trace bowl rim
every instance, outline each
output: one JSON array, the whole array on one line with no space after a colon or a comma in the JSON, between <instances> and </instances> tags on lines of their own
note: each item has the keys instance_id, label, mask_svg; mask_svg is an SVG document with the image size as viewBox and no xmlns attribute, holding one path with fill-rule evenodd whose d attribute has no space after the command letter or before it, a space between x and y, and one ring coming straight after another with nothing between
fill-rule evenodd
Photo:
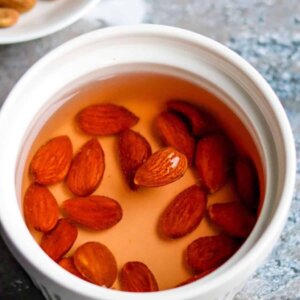
<instances>
[{"instance_id":1,"label":"bowl rim","mask_svg":"<svg viewBox=\"0 0 300 300\"><path fill-rule=\"evenodd\" d=\"M82 35L63 44L49 53L32 66L22 77L12 90L2 108L0 116L0 125L2 122L2 115L13 106L18 90L23 88L31 78L40 71L43 67L56 58L61 56L66 52L71 51L86 44L92 43L92 41L109 37L146 35L151 37L151 35L169 38L174 38L200 46L210 51L236 67L244 73L249 79L265 96L272 108L282 135L284 144L286 164L286 174L281 195L281 199L271 221L262 234L249 251L239 260L238 265L233 268L229 268L223 272L222 276L217 276L209 281L205 281L205 285L201 285L194 283L176 289L174 294L174 289L162 291L154 293L143 293L143 299L153 299L161 296L161 299L179 299L195 297L216 289L220 289L245 270L246 271L250 264L255 264L257 257L264 256L270 252L272 247L277 239L284 226L291 203L296 173L296 157L294 141L292 131L283 107L274 92L262 76L247 62L237 54L225 46L209 38L193 32L169 26L145 24L141 25L119 26L109 28L101 29ZM22 244L17 239L12 239L10 229L13 223L9 224L8 218L4 218L0 207L1 224L5 233L10 241L27 260L36 268L47 277L57 284L80 295L93 298L98 297L94 295L101 295L107 299L140 299L140 293L135 294L107 289L101 287L95 286L76 278L57 268L57 274L52 274L46 272L41 266L40 262L35 261L28 249L22 249ZM66 281L61 279L66 277ZM98 290L98 294L93 292ZM0 170L0 174L4 172Z\"/></svg>"}]
</instances>

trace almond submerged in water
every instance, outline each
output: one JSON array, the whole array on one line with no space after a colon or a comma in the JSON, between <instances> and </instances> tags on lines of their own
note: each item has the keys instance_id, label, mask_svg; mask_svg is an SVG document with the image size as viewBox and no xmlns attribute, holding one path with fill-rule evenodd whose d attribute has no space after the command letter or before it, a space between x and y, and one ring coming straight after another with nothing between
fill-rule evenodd
<instances>
[{"instance_id":1,"label":"almond submerged in water","mask_svg":"<svg viewBox=\"0 0 300 300\"><path fill-rule=\"evenodd\" d=\"M74 261L73 257L65 257L60 260L59 260L58 264L64 269L74 275L82 279L84 279L79 272L76 267L74 263Z\"/></svg>"},{"instance_id":2,"label":"almond submerged in water","mask_svg":"<svg viewBox=\"0 0 300 300\"><path fill-rule=\"evenodd\" d=\"M33 227L36 231L46 232L50 231L56 224L58 219L59 213L59 209L56 200L50 191L45 187L41 186L37 184L31 184L25 193L23 205L24 210L24 214L25 220L28 226Z\"/></svg>"},{"instance_id":3,"label":"almond submerged in water","mask_svg":"<svg viewBox=\"0 0 300 300\"><path fill-rule=\"evenodd\" d=\"M208 214L211 220L216 224L226 233L233 236L244 238L248 236L251 232L255 224L256 220L255 216L246 208L241 204L237 202L231 202L227 203L218 203L211 205L208 209Z\"/></svg>"},{"instance_id":4,"label":"almond submerged in water","mask_svg":"<svg viewBox=\"0 0 300 300\"><path fill-rule=\"evenodd\" d=\"M70 221L66 219L60 219L57 223L55 227L49 232L44 234L41 241L41 248L55 261L59 260L70 250L74 243L77 237L78 231L76 226Z\"/></svg>"},{"instance_id":5,"label":"almond submerged in water","mask_svg":"<svg viewBox=\"0 0 300 300\"><path fill-rule=\"evenodd\" d=\"M100 104L90 106L82 110L77 116L77 123L80 129L84 132L88 134L93 135L103 136L116 134L133 126L139 121L138 117L124 107L112 104Z\"/></svg>"},{"instance_id":6,"label":"almond submerged in water","mask_svg":"<svg viewBox=\"0 0 300 300\"><path fill-rule=\"evenodd\" d=\"M117 275L117 264L113 254L111 252L106 246L100 243L96 242L87 242L79 247L74 254L74 263L77 269L84 278L93 283L98 285L107 287L111 287L116 279Z\"/></svg>"},{"instance_id":7,"label":"almond submerged in water","mask_svg":"<svg viewBox=\"0 0 300 300\"><path fill-rule=\"evenodd\" d=\"M223 235L216 235L218 236L201 237L194 241L187 247L186 254L186 261L188 265L193 271L197 273L209 271L213 268L219 267L223 263L236 252L240 245L240 244L236 239Z\"/></svg>"},{"instance_id":8,"label":"almond submerged in water","mask_svg":"<svg viewBox=\"0 0 300 300\"><path fill-rule=\"evenodd\" d=\"M33 157L30 166L30 171L32 175L34 181L40 184L45 185L51 185L59 182L63 180L67 174L69 169L72 157L72 145L70 140L68 136L60 136L54 138L50 140L45 144L39 148Z\"/></svg>"},{"instance_id":9,"label":"almond submerged in water","mask_svg":"<svg viewBox=\"0 0 300 300\"><path fill-rule=\"evenodd\" d=\"M136 261L131 262L127 262L121 270L120 277L121 288L123 291L136 292L153 292L159 290L157 282L153 274L150 270L144 263Z\"/></svg>"},{"instance_id":10,"label":"almond submerged in water","mask_svg":"<svg viewBox=\"0 0 300 300\"><path fill-rule=\"evenodd\" d=\"M188 162L186 156L180 152L171 147L167 147L152 154L149 158L137 171L135 175L134 182L137 186L152 187L157 187L169 184L179 179L184 175L186 171L188 166Z\"/></svg>"},{"instance_id":11,"label":"almond submerged in water","mask_svg":"<svg viewBox=\"0 0 300 300\"><path fill-rule=\"evenodd\" d=\"M259 182L258 177L254 163L248 158L237 158L235 165L235 183L238 195L245 205L251 209L255 210L258 206L259 200Z\"/></svg>"},{"instance_id":12,"label":"almond submerged in water","mask_svg":"<svg viewBox=\"0 0 300 300\"><path fill-rule=\"evenodd\" d=\"M113 226L119 222L122 217L122 209L118 202L110 198L103 196L91 196L83 198L76 198L67 200L63 202L62 208L67 217L73 221L77 223L90 229L97 230L102 230L107 229Z\"/></svg>"},{"instance_id":13,"label":"almond submerged in water","mask_svg":"<svg viewBox=\"0 0 300 300\"><path fill-rule=\"evenodd\" d=\"M215 119L210 115L206 112L202 110L197 106L188 102L181 100L169 100L167 104L168 109L179 114L183 116L189 124L191 128L192 134L197 137L218 132L219 130L218 126Z\"/></svg>"},{"instance_id":14,"label":"almond submerged in water","mask_svg":"<svg viewBox=\"0 0 300 300\"><path fill-rule=\"evenodd\" d=\"M186 155L189 162L189 166L193 164L195 147L195 142L193 138L189 133L188 129L184 122L176 115L170 112L162 112L156 119L156 126L159 134L165 146L169 146L174 148Z\"/></svg>"},{"instance_id":15,"label":"almond submerged in water","mask_svg":"<svg viewBox=\"0 0 300 300\"><path fill-rule=\"evenodd\" d=\"M125 130L119 134L118 138L119 156L121 167L123 174L131 189L136 189L137 187L134 183L134 177L137 170L141 165L145 163L152 153L150 144L148 142L142 135L132 130Z\"/></svg>"},{"instance_id":16,"label":"almond submerged in water","mask_svg":"<svg viewBox=\"0 0 300 300\"><path fill-rule=\"evenodd\" d=\"M210 193L216 192L227 183L232 168L234 149L229 139L223 135L218 134L206 136L198 141L195 160L196 169L203 185L205 186Z\"/></svg>"},{"instance_id":17,"label":"almond submerged in water","mask_svg":"<svg viewBox=\"0 0 300 300\"><path fill-rule=\"evenodd\" d=\"M186 235L194 230L200 223L205 213L206 209L206 194L198 185L193 185L180 193L167 207L160 218L159 227L161 232L166 236L170 238L178 238Z\"/></svg>"},{"instance_id":18,"label":"almond submerged in water","mask_svg":"<svg viewBox=\"0 0 300 300\"><path fill-rule=\"evenodd\" d=\"M71 164L70 169L66 178L66 183L68 187L72 193L78 196L85 196L89 195L95 191L101 182L104 172L105 168L104 153L100 144L97 139L92 139L85 143L73 159Z\"/></svg>"}]
</instances>

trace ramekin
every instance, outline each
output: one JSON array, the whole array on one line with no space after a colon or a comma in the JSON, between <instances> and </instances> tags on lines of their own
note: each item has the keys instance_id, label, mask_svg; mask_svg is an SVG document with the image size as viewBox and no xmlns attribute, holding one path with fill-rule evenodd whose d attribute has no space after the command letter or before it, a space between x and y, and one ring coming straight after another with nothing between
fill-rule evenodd
<instances>
[{"instance_id":1,"label":"ramekin","mask_svg":"<svg viewBox=\"0 0 300 300\"><path fill-rule=\"evenodd\" d=\"M295 148L292 132L286 115L278 99L272 89L255 69L238 55L224 46L206 37L181 29L156 25L138 25L140 26L118 27L98 30L81 36L66 43L49 53L26 72L13 89L2 108L0 119L0 188L1 202L0 209L1 233L10 250L47 299L64 300L197 300L231 299L244 283L270 252L280 234L285 223L291 202L296 170ZM149 71L172 74L184 78L202 86L214 93L234 111L246 126L254 139L261 156L266 180L266 189L263 207L256 225L250 236L237 253L221 267L210 275L198 281L182 287L153 293L131 293L112 290L97 286L84 281L64 271L43 252L31 236L23 220L20 196L24 164L32 142L46 119L68 99L59 97L72 89L77 85L97 78L105 74L126 71Z\"/></svg>"}]
</instances>

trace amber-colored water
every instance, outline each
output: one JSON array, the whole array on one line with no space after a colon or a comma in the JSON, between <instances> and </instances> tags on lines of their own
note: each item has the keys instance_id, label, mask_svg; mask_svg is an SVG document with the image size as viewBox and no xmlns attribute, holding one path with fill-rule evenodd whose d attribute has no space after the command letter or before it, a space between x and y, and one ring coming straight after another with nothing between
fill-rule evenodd
<instances>
[{"instance_id":1,"label":"amber-colored water","mask_svg":"<svg viewBox=\"0 0 300 300\"><path fill-rule=\"evenodd\" d=\"M205 217L195 231L185 237L175 240L162 239L157 233L157 225L159 216L171 200L182 190L197 182L197 176L190 170L178 181L166 186L157 188L141 188L137 191L131 191L126 184L120 170L117 149L117 140L115 136L98 138L105 152L106 167L103 180L95 194L105 195L118 200L123 209L123 219L113 228L99 232L88 231L80 228L78 239L68 254L71 255L78 246L87 241L98 241L108 246L115 255L119 268L128 261L142 261L153 271L158 282L160 289L172 288L191 275L184 264L183 253L188 244L199 237L218 234L218 230ZM67 135L71 138L75 153L90 137L77 130L73 119L78 111L90 104L101 103L114 103L124 106L140 117L140 121L133 129L145 136L150 143L154 152L161 147L160 141L153 128L153 120L165 107L165 102L171 98L185 99L199 104L211 112L215 116L243 154L249 155L255 163L259 174L261 189L263 196L264 182L263 171L258 152L250 135L239 119L217 98L203 89L179 78L164 75L145 73L132 73L128 74L117 75L107 79L100 80L78 89L71 99L52 116L43 128L32 146L27 162L23 185L23 195L30 182L28 167L30 161L37 148L51 138L60 135ZM231 181L218 192L208 197L208 205L217 202L225 202L237 199ZM72 196L63 183L49 187L59 204ZM32 231L34 237L38 243L41 235ZM118 288L120 284L116 281L113 287Z\"/></svg>"}]
</instances>

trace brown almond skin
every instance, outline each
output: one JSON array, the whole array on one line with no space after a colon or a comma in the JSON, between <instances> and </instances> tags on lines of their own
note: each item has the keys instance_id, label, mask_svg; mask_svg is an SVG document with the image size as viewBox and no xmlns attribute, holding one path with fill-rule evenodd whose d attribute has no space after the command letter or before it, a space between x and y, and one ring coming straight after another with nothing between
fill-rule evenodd
<instances>
[{"instance_id":1,"label":"brown almond skin","mask_svg":"<svg viewBox=\"0 0 300 300\"><path fill-rule=\"evenodd\" d=\"M184 175L186 171L188 166L188 162L186 156L180 152L171 147L167 147L160 150L152 154L149 158L137 171L134 179L134 183L139 186L150 187L157 187L166 185L175 181L179 179Z\"/></svg>"},{"instance_id":2,"label":"brown almond skin","mask_svg":"<svg viewBox=\"0 0 300 300\"><path fill-rule=\"evenodd\" d=\"M197 106L186 101L174 99L167 102L168 109L179 114L184 117L185 120L187 120L191 128L193 136L202 137L209 134L215 133L220 131L219 127L216 120L209 114L198 106Z\"/></svg>"},{"instance_id":3,"label":"brown almond skin","mask_svg":"<svg viewBox=\"0 0 300 300\"><path fill-rule=\"evenodd\" d=\"M74 194L78 196L87 196L94 192L98 187L101 183L105 168L104 152L98 140L94 138L90 140L85 144L84 144L80 150L75 156L72 161L68 174L66 178L66 183L70 191Z\"/></svg>"},{"instance_id":4,"label":"brown almond skin","mask_svg":"<svg viewBox=\"0 0 300 300\"><path fill-rule=\"evenodd\" d=\"M115 225L121 220L122 216L122 209L118 202L110 198L103 196L97 196L96 195L83 198L75 198L67 200L63 202L62 208L66 216L73 221L83 226L93 230L102 230L107 229Z\"/></svg>"},{"instance_id":5,"label":"brown almond skin","mask_svg":"<svg viewBox=\"0 0 300 300\"><path fill-rule=\"evenodd\" d=\"M70 220L66 219L60 219L57 223L53 230L49 232L44 234L41 241L41 248L47 253L49 257L56 261L60 260L72 247L77 237L78 232L77 228Z\"/></svg>"},{"instance_id":6,"label":"brown almond skin","mask_svg":"<svg viewBox=\"0 0 300 300\"><path fill-rule=\"evenodd\" d=\"M156 126L159 134L165 146L170 146L185 154L189 162L189 166L193 164L195 148L195 140L190 134L187 127L183 121L177 116L171 112L162 112L156 119Z\"/></svg>"},{"instance_id":7,"label":"brown almond skin","mask_svg":"<svg viewBox=\"0 0 300 300\"><path fill-rule=\"evenodd\" d=\"M82 277L78 270L76 268L73 257L64 257L58 261L58 264L64 269L74 275L82 279L86 280L86 279Z\"/></svg>"},{"instance_id":8,"label":"brown almond skin","mask_svg":"<svg viewBox=\"0 0 300 300\"><path fill-rule=\"evenodd\" d=\"M5 28L10 27L17 23L17 22L19 18L19 13L17 10L9 8L1 8L0 6L0 28Z\"/></svg>"},{"instance_id":9,"label":"brown almond skin","mask_svg":"<svg viewBox=\"0 0 300 300\"><path fill-rule=\"evenodd\" d=\"M104 136L116 134L133 126L139 121L138 117L124 107L112 104L101 104L99 105L95 105L89 106L79 112L76 119L79 128L84 132L91 135Z\"/></svg>"},{"instance_id":10,"label":"brown almond skin","mask_svg":"<svg viewBox=\"0 0 300 300\"><path fill-rule=\"evenodd\" d=\"M241 157L236 160L235 165L235 177L234 175L236 189L239 196L245 205L251 209L256 210L258 206L259 202L259 182L257 172L254 164L250 158L243 157L242 159Z\"/></svg>"},{"instance_id":11,"label":"brown almond skin","mask_svg":"<svg viewBox=\"0 0 300 300\"><path fill-rule=\"evenodd\" d=\"M239 241L233 238L223 235L216 235L218 236L201 237L192 242L187 248L186 255L186 261L188 266L196 273L205 272L212 269L220 266L236 252L240 245Z\"/></svg>"},{"instance_id":12,"label":"brown almond skin","mask_svg":"<svg viewBox=\"0 0 300 300\"><path fill-rule=\"evenodd\" d=\"M50 185L55 184L63 180L67 174L69 169L72 157L72 145L69 137L65 136L60 136L52 139L38 149L31 161L30 166L30 170L34 181L42 185Z\"/></svg>"},{"instance_id":13,"label":"brown almond skin","mask_svg":"<svg viewBox=\"0 0 300 300\"><path fill-rule=\"evenodd\" d=\"M117 275L117 264L115 259L113 255L109 249L104 245L100 243L96 242L87 242L79 247L74 254L74 262L77 269L84 278L93 283L98 285L107 287L111 287L116 279Z\"/></svg>"},{"instance_id":14,"label":"brown almond skin","mask_svg":"<svg viewBox=\"0 0 300 300\"><path fill-rule=\"evenodd\" d=\"M36 2L36 0L0 0L0 7L4 7L14 9L22 13L26 12L33 8L35 6Z\"/></svg>"},{"instance_id":15,"label":"brown almond skin","mask_svg":"<svg viewBox=\"0 0 300 300\"><path fill-rule=\"evenodd\" d=\"M145 264L141 262L134 261L132 262L127 262L121 270L120 275L120 282L122 291L135 292L154 292L159 290L157 282L153 274L150 270Z\"/></svg>"},{"instance_id":16,"label":"brown almond skin","mask_svg":"<svg viewBox=\"0 0 300 300\"><path fill-rule=\"evenodd\" d=\"M36 231L47 232L54 228L58 220L59 214L59 209L56 200L52 194L47 188L34 183L29 186L25 194L23 204L24 214L25 220L28 227L33 227Z\"/></svg>"},{"instance_id":17,"label":"brown almond skin","mask_svg":"<svg viewBox=\"0 0 300 300\"><path fill-rule=\"evenodd\" d=\"M230 176L231 171L233 162L234 148L232 144L228 138L223 135L217 134L207 136L199 140L197 147L195 161L196 170L201 180L201 182L207 189L209 193L214 193L224 186L227 182Z\"/></svg>"},{"instance_id":18,"label":"brown almond skin","mask_svg":"<svg viewBox=\"0 0 300 300\"><path fill-rule=\"evenodd\" d=\"M184 190L179 194L176 197L167 207L164 211L160 218L159 225L160 230L164 236L171 238L178 238L186 235L195 230L200 223L205 214L206 208L207 199L206 194L199 186L194 185Z\"/></svg>"},{"instance_id":19,"label":"brown almond skin","mask_svg":"<svg viewBox=\"0 0 300 300\"><path fill-rule=\"evenodd\" d=\"M242 238L246 238L251 232L255 224L256 220L255 216L246 208L238 202L230 202L228 203L219 203L211 205L208 209L208 214L211 220L220 227L223 231L229 235Z\"/></svg>"},{"instance_id":20,"label":"brown almond skin","mask_svg":"<svg viewBox=\"0 0 300 300\"><path fill-rule=\"evenodd\" d=\"M119 156L122 172L130 188L133 190L137 189L137 187L134 183L134 177L137 170L141 165L145 163L150 156L152 152L151 147L147 140L140 134L132 130L128 129L120 133L118 137L118 142Z\"/></svg>"}]
</instances>

